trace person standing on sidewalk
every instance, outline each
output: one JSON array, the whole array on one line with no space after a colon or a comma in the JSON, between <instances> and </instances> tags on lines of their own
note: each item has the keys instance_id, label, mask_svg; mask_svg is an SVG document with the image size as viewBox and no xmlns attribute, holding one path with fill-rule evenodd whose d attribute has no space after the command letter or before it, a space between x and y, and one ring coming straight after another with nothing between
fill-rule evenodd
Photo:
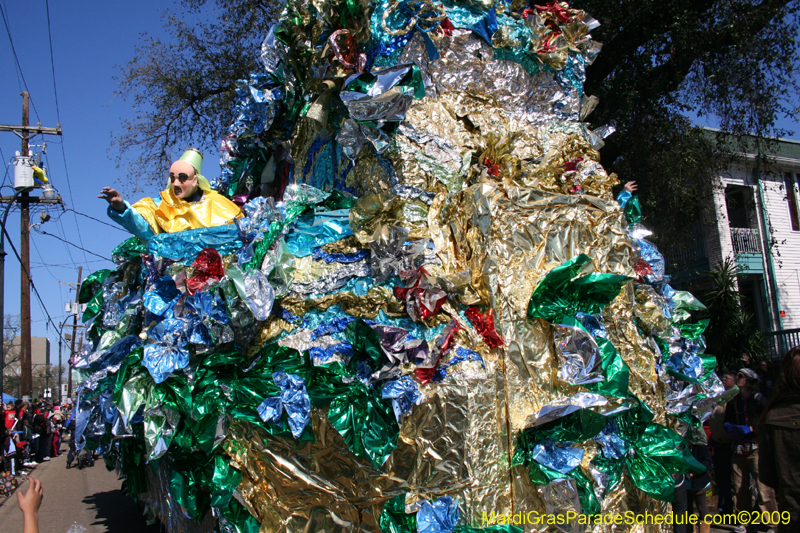
<instances>
[{"instance_id":1,"label":"person standing on sidewalk","mask_svg":"<svg viewBox=\"0 0 800 533\"><path fill-rule=\"evenodd\" d=\"M736 375L736 384L739 388L739 393L726 405L725 430L733 441L733 484L734 504L737 512L750 511L752 507L752 499L750 489L751 478L755 481L758 492L758 510L771 514L778 511L774 490L759 480L758 465L759 457L756 431L760 417L764 411L764 396L757 392L759 385L758 376L754 370L744 367ZM734 530L738 533L746 533L746 527L739 526ZM769 532L775 532L775 524L765 524L773 528Z\"/></svg>"},{"instance_id":2,"label":"person standing on sidewalk","mask_svg":"<svg viewBox=\"0 0 800 533\"><path fill-rule=\"evenodd\" d=\"M788 511L790 518L789 524L781 524L778 530L792 532L800 530L800 466L797 461L800 456L800 346L791 349L783 358L780 376L777 383L774 397L767 406L759 427L759 469L761 482L775 490L779 512Z\"/></svg>"},{"instance_id":3,"label":"person standing on sidewalk","mask_svg":"<svg viewBox=\"0 0 800 533\"><path fill-rule=\"evenodd\" d=\"M713 463L718 499L718 511L723 514L729 514L733 512L732 487L731 483L732 473L732 440L725 430L724 426L727 404L716 406L709 419L709 424L711 435L709 446L712 451ZM726 391L735 388L736 373L728 370L721 370L721 381Z\"/></svg>"}]
</instances>

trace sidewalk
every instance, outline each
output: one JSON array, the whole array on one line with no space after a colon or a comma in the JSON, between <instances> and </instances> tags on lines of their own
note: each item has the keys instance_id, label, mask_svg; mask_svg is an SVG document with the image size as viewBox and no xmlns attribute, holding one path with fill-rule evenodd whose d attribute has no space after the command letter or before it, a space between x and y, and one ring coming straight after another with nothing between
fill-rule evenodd
<instances>
[{"instance_id":1,"label":"sidewalk","mask_svg":"<svg viewBox=\"0 0 800 533\"><path fill-rule=\"evenodd\" d=\"M25 471L30 475L43 482L44 498L39 511L39 533L65 533L75 523L87 528L87 533L119 532L124 533L157 533L161 528L157 525L148 526L132 498L123 493L115 472L108 472L102 459L97 461L93 467L82 469L66 469L66 453ZM9 498L0 500L0 521L3 533L22 533L22 515L18 508L16 496L12 494ZM27 490L28 482L23 480L17 490Z\"/></svg>"}]
</instances>

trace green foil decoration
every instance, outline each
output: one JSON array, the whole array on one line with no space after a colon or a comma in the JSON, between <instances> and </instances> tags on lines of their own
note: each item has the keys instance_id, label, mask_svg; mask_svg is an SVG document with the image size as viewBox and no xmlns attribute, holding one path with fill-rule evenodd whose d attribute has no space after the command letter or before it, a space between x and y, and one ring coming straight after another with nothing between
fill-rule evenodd
<instances>
[{"instance_id":1,"label":"green foil decoration","mask_svg":"<svg viewBox=\"0 0 800 533\"><path fill-rule=\"evenodd\" d=\"M541 318L551 323L557 323L563 315L573 316L580 311L591 314L598 313L618 295L624 285L633 278L614 274L592 273L581 275L582 271L591 264L591 259L586 254L581 254L576 257L555 268L542 279L533 291L526 314L530 320Z\"/></svg>"},{"instance_id":2,"label":"green foil decoration","mask_svg":"<svg viewBox=\"0 0 800 533\"><path fill-rule=\"evenodd\" d=\"M141 254L149 254L146 244L140 239L136 237L131 237L119 245L113 250L112 255L116 263L121 263L125 261L130 261L136 263L141 262Z\"/></svg>"},{"instance_id":3,"label":"green foil decoration","mask_svg":"<svg viewBox=\"0 0 800 533\"><path fill-rule=\"evenodd\" d=\"M627 220L629 224L635 224L641 222L642 218L642 212L640 204L638 195L633 195L626 205L624 209L624 213Z\"/></svg>"},{"instance_id":4,"label":"green foil decoration","mask_svg":"<svg viewBox=\"0 0 800 533\"><path fill-rule=\"evenodd\" d=\"M115 271L104 269L95 272L86 277L81 283L78 295L78 303L88 303L102 287L103 282Z\"/></svg>"},{"instance_id":5,"label":"green foil decoration","mask_svg":"<svg viewBox=\"0 0 800 533\"><path fill-rule=\"evenodd\" d=\"M353 355L349 361L348 366L351 371L355 372L357 363L361 361L366 361L373 371L379 369L381 358L383 353L378 333L370 327L361 319L356 319L348 325L345 331L345 335L348 341L352 344L353 350Z\"/></svg>"},{"instance_id":6,"label":"green foil decoration","mask_svg":"<svg viewBox=\"0 0 800 533\"><path fill-rule=\"evenodd\" d=\"M709 324L710 320L708 319L704 319L699 321L695 324L682 324L678 326L682 336L692 340L697 340L707 328Z\"/></svg>"},{"instance_id":7,"label":"green foil decoration","mask_svg":"<svg viewBox=\"0 0 800 533\"><path fill-rule=\"evenodd\" d=\"M396 447L399 430L391 405L382 401L379 391L369 388L358 380L354 380L352 387L344 394L337 397L330 405L328 416L329 421L344 439L350 449L356 456L368 458L375 468L380 468Z\"/></svg>"},{"instance_id":8,"label":"green foil decoration","mask_svg":"<svg viewBox=\"0 0 800 533\"><path fill-rule=\"evenodd\" d=\"M230 466L230 458L216 454L215 458L212 482L214 489L212 493L210 505L214 507L221 508L228 507L234 491L238 486L241 480L241 473Z\"/></svg>"},{"instance_id":9,"label":"green foil decoration","mask_svg":"<svg viewBox=\"0 0 800 533\"><path fill-rule=\"evenodd\" d=\"M251 515L244 506L234 499L230 501L229 506L222 510L222 517L230 524L236 528L237 533L259 533L260 525L257 519Z\"/></svg>"},{"instance_id":10,"label":"green foil decoration","mask_svg":"<svg viewBox=\"0 0 800 533\"><path fill-rule=\"evenodd\" d=\"M416 514L406 514L405 509L405 494L401 494L386 502L381 513L379 521L382 533L417 533L417 525Z\"/></svg>"}]
</instances>

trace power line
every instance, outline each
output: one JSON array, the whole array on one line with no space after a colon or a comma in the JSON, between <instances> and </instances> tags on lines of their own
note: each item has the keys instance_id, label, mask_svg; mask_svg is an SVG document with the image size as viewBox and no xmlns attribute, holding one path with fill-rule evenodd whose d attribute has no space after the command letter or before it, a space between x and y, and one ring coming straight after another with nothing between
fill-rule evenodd
<instances>
[{"instance_id":1,"label":"power line","mask_svg":"<svg viewBox=\"0 0 800 533\"><path fill-rule=\"evenodd\" d=\"M26 90L29 92L27 83L25 79L17 53L14 45L5 11L1 5L0 7L0 14L2 17L7 33L18 71L21 77ZM35 105L31 99L31 104L34 110L35 116L39 119L38 111L35 106Z\"/></svg>"},{"instance_id":2,"label":"power line","mask_svg":"<svg viewBox=\"0 0 800 533\"><path fill-rule=\"evenodd\" d=\"M58 327L56 323L55 323L47 310L42 298L30 275L30 273L23 262L12 240L5 227L1 227L3 232L7 238L7 241L11 247L20 264L20 268L25 271L31 287L32 287L43 310L47 316L48 322L52 324L57 331Z\"/></svg>"},{"instance_id":3,"label":"power line","mask_svg":"<svg viewBox=\"0 0 800 533\"><path fill-rule=\"evenodd\" d=\"M41 234L50 236L66 243L87 253L108 261L113 261L106 257L95 253L80 246L58 236L47 232L40 229L36 227L36 232Z\"/></svg>"},{"instance_id":4,"label":"power line","mask_svg":"<svg viewBox=\"0 0 800 533\"><path fill-rule=\"evenodd\" d=\"M31 262L32 265L36 265L31 268L45 268L49 267L56 268L74 268L78 263L61 263L57 264L49 263ZM94 260L88 262L90 263L105 263L108 261L104 259L102 260Z\"/></svg>"},{"instance_id":5,"label":"power line","mask_svg":"<svg viewBox=\"0 0 800 533\"><path fill-rule=\"evenodd\" d=\"M54 90L54 95L58 122L60 123L60 118L59 101L57 89L52 39L49 5L49 0L46 0L46 10L51 66L52 77ZM59 143L64 165L65 177L69 191L71 204L75 206L68 170L64 146L64 141L62 135L62 142ZM75 222L82 251L84 245L80 228L76 217L73 215ZM84 259L88 264L88 259L84 252Z\"/></svg>"},{"instance_id":6,"label":"power line","mask_svg":"<svg viewBox=\"0 0 800 533\"><path fill-rule=\"evenodd\" d=\"M124 233L129 233L119 226L114 224L111 224L102 220L86 214L82 213L70 208L66 208L65 211L71 211L74 213L85 217L115 229Z\"/></svg>"},{"instance_id":7,"label":"power line","mask_svg":"<svg viewBox=\"0 0 800 533\"><path fill-rule=\"evenodd\" d=\"M46 0L46 7L47 25L48 33L52 75L56 108L57 114L57 119L60 124L60 116L58 98L58 94L56 84L56 79L54 65L54 60L52 40L50 17L49 6L49 0Z\"/></svg>"},{"instance_id":8,"label":"power line","mask_svg":"<svg viewBox=\"0 0 800 533\"><path fill-rule=\"evenodd\" d=\"M37 254L42 261L44 261L44 260L41 254L35 241L31 240L33 241L31 241ZM49 267L50 266L45 264L44 266L48 273L57 281L59 281L59 278L52 273L52 271L50 271Z\"/></svg>"},{"instance_id":9,"label":"power line","mask_svg":"<svg viewBox=\"0 0 800 533\"><path fill-rule=\"evenodd\" d=\"M62 159L64 164L65 176L70 196L71 205L75 205L69 176L67 163L64 146L64 142L63 139L60 146L62 155ZM81 246L84 246L81 233L80 226L78 223L77 216L73 215L76 226L79 239ZM88 261L88 258L84 255L84 259ZM82 251L86 249L81 247Z\"/></svg>"}]
</instances>

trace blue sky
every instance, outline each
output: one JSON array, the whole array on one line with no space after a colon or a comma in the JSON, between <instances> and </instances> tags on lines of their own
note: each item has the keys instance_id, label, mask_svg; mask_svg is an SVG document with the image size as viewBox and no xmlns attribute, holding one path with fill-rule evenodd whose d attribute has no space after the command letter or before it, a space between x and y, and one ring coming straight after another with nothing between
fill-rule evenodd
<instances>
[{"instance_id":1,"label":"blue sky","mask_svg":"<svg viewBox=\"0 0 800 533\"><path fill-rule=\"evenodd\" d=\"M45 160L53 184L62 196L68 209L106 221L105 202L95 197L103 185L115 185L130 179L114 163L115 148L111 145L112 134L120 132L120 120L133 117L134 109L117 94L116 67L130 61L143 33L166 40L161 19L161 11L168 2L149 0L133 2L84 1L78 2L52 1L49 6L52 41L52 67L45 0L10 1L0 0L24 77L24 82L18 71L5 25L0 25L0 69L4 74L0 89L0 123L18 125L21 120L21 92L26 86L32 97L31 123L51 127L60 121L63 137L35 137L31 145L40 152L43 139L48 145ZM69 287L58 282L74 283L77 279L77 268L82 265L84 276L112 264L100 257L110 257L112 249L127 236L124 232L71 211L52 208L48 210L52 219L37 228L88 250L84 251L50 236L33 231L31 235L31 259L33 280L51 317L57 324L65 319L64 305L74 296ZM18 261L7 243L5 298L5 314L18 314L20 277ZM34 336L48 336L51 340L51 358L57 359L57 332L47 328L46 314L36 295L31 293L32 331ZM0 156L7 170L2 195L12 195L13 169L8 163L20 146L20 139L12 133L0 132ZM19 247L19 211L15 208L9 216L8 231L15 246ZM207 154L203 173L212 178L217 171L216 154ZM792 131L797 132L796 123L785 122L783 126ZM157 190L146 190L146 194L155 195ZM40 221L34 209L34 222ZM53 73L57 90L57 108Z\"/></svg>"},{"instance_id":2,"label":"blue sky","mask_svg":"<svg viewBox=\"0 0 800 533\"><path fill-rule=\"evenodd\" d=\"M52 65L47 27L47 3L43 0L1 2L24 78L19 75L5 25L0 25L0 69L4 74L0 90L0 124L21 124L22 99L19 93L27 88L31 95L30 123L53 127L60 121L64 136L36 136L31 143L35 152L40 152L43 139L48 146L44 160L52 182L63 198L67 207L107 222L104 201L95 198L103 185L114 185L127 178L113 161L112 133L119 131L121 119L133 116L133 108L117 95L116 67L130 60L142 32L164 38L160 15L164 3L150 0L131 3L99 1L67 2L53 0L49 4L53 54ZM52 218L38 228L90 251L86 252L50 236L32 231L30 252L33 280L51 317L58 324L65 318L64 306L74 295L69 286L58 282L77 282L78 266L83 266L83 276L112 264L97 256L110 257L114 247L127 236L124 232L72 212L53 207L48 210ZM6 243L5 292L5 314L19 314L20 265L10 246ZM20 150L20 139L13 133L0 132L0 147L4 169L3 195L12 195L13 169L8 164L16 151ZM32 290L31 302L33 335L50 337L52 361L57 358L57 332L48 327L43 307ZM19 211L14 207L9 216L8 231L15 246L19 249ZM39 222L38 214L32 209L33 222ZM53 72L58 95L57 108Z\"/></svg>"}]
</instances>

